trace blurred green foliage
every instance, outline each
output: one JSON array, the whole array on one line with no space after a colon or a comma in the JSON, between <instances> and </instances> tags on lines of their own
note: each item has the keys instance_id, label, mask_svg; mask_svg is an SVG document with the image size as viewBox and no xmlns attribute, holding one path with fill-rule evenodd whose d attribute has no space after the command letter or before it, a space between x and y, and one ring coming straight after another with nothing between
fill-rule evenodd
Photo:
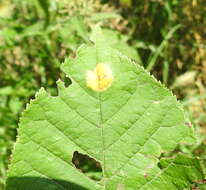
<instances>
[{"instance_id":1,"label":"blurred green foliage","mask_svg":"<svg viewBox=\"0 0 206 190\"><path fill-rule=\"evenodd\" d=\"M16 138L18 121L19 115L38 89L42 86L46 88L52 95L56 95L56 81L59 77L68 83L70 82L60 71L60 64L64 61L65 57L71 56L75 56L75 50L81 44L89 41L89 34L92 27L97 23L103 26L108 43L139 63L150 71L160 80L173 90L179 99L183 100L184 106L188 111L188 115L199 132L198 145L192 148L183 147L181 151L189 151L193 154L198 155L205 158L205 150L206 108L205 100L206 96L206 51L205 47L206 37L206 4L205 0L170 0L166 1L162 0L78 0L0 0L0 189L3 187L11 149Z\"/></svg>"}]
</instances>

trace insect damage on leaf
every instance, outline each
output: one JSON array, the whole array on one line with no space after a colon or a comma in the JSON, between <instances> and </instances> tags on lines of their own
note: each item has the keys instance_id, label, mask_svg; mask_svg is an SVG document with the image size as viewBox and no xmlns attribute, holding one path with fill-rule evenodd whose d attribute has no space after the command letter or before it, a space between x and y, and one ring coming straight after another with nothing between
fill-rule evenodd
<instances>
[{"instance_id":1,"label":"insect damage on leaf","mask_svg":"<svg viewBox=\"0 0 206 190\"><path fill-rule=\"evenodd\" d=\"M63 82L58 82L58 96L52 97L42 88L23 114L19 127L18 139L14 149L11 162L7 176L6 190L64 190L68 189L75 190L79 189L84 190L174 190L192 189L194 183L205 178L199 160L182 154L169 158L164 157L176 148L179 143L193 141L193 127L185 127L185 119L183 109L171 92L154 79L149 73L113 48L109 46L101 35L100 28L95 28L93 34L94 45L89 44L82 46L78 50L75 58L66 60L62 68L65 73L73 81L68 88ZM29 182L18 179L24 177L32 177L39 178ZM86 87L96 93L87 92ZM42 175L47 181L41 182Z\"/></svg>"},{"instance_id":2,"label":"insect damage on leaf","mask_svg":"<svg viewBox=\"0 0 206 190\"><path fill-rule=\"evenodd\" d=\"M112 70L110 69L109 65L105 64L98 64L94 70L92 72L91 70L87 71L86 76L86 82L88 87L95 91L104 91L108 89L111 85L113 81L114 77L113 76Z\"/></svg>"},{"instance_id":3,"label":"insect damage on leaf","mask_svg":"<svg viewBox=\"0 0 206 190\"><path fill-rule=\"evenodd\" d=\"M85 174L90 178L95 181L100 181L102 178L102 170L101 163L97 161L93 158L92 158L88 155L82 154L77 151L76 150L73 154L72 162L77 169L81 172Z\"/></svg>"}]
</instances>

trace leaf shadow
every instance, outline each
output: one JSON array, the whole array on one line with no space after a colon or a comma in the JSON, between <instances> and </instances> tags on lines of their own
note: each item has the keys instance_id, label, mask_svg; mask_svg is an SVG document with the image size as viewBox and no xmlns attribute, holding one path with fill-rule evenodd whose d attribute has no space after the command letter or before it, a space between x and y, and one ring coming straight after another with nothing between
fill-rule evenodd
<instances>
[{"instance_id":1,"label":"leaf shadow","mask_svg":"<svg viewBox=\"0 0 206 190\"><path fill-rule=\"evenodd\" d=\"M7 180L6 185L6 189L4 190L90 190L80 185L76 184L72 182L56 179L51 179L40 177L30 177L24 176L26 177L9 177Z\"/></svg>"}]
</instances>

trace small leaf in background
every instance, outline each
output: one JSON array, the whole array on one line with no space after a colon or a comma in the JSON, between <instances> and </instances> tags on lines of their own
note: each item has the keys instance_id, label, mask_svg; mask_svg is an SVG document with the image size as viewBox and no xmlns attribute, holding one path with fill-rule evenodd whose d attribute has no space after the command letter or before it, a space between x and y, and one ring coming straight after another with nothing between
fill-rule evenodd
<instances>
[{"instance_id":1,"label":"small leaf in background","mask_svg":"<svg viewBox=\"0 0 206 190\"><path fill-rule=\"evenodd\" d=\"M1 88L0 89L0 95L11 95L13 92L13 88L10 86L6 86Z\"/></svg>"},{"instance_id":2,"label":"small leaf in background","mask_svg":"<svg viewBox=\"0 0 206 190\"><path fill-rule=\"evenodd\" d=\"M132 0L120 0L120 4L123 6L131 7L132 5Z\"/></svg>"},{"instance_id":3,"label":"small leaf in background","mask_svg":"<svg viewBox=\"0 0 206 190\"><path fill-rule=\"evenodd\" d=\"M5 27L4 29L0 30L0 38L2 38L2 40L4 43L0 42L3 43L0 45L5 45L6 42L6 44L10 45L14 45L14 40L17 34L15 30L14 29Z\"/></svg>"},{"instance_id":4,"label":"small leaf in background","mask_svg":"<svg viewBox=\"0 0 206 190\"><path fill-rule=\"evenodd\" d=\"M72 29L75 30L80 37L82 37L82 39L84 39L86 43L88 40L88 31L83 19L83 17L79 16L74 16L76 17L72 17L70 20L70 27L74 28Z\"/></svg>"},{"instance_id":5,"label":"small leaf in background","mask_svg":"<svg viewBox=\"0 0 206 190\"><path fill-rule=\"evenodd\" d=\"M199 160L179 154L174 158L167 158L161 154L174 150L179 143L184 142L186 138L193 137L192 128L185 125L185 117L181 106L171 92L158 82L141 67L133 62L114 48L111 48L105 40L100 28L96 27L92 34L93 45L84 45L79 48L75 59L67 58L62 67L65 74L70 77L72 84L67 88L60 79L57 84L59 92L58 96L52 97L43 88L36 94L36 98L28 105L21 119L18 138L16 143L8 173L6 190L64 190L68 189L75 190L127 190L131 189L146 190L169 190L190 189L195 182L204 179ZM87 73L97 68L98 64L107 64L112 72L113 80L109 87L101 91L97 91L87 86ZM88 165L82 164L81 159L76 159L77 154L83 158L85 162L90 161L92 168L95 164L100 170L88 172ZM97 75L103 77L105 69L98 69ZM98 77L99 82L103 81Z\"/></svg>"},{"instance_id":6,"label":"small leaf in background","mask_svg":"<svg viewBox=\"0 0 206 190\"><path fill-rule=\"evenodd\" d=\"M50 0L38 0L40 6L43 10L46 18L45 21L46 21L46 25L48 25L50 21L50 10L49 12L50 4Z\"/></svg>"},{"instance_id":7,"label":"small leaf in background","mask_svg":"<svg viewBox=\"0 0 206 190\"><path fill-rule=\"evenodd\" d=\"M141 59L138 53L137 49L136 49L133 47L129 46L127 42L128 40L127 36L124 35L117 31L107 29L103 29L102 32L104 35L106 41L111 47L116 49L118 50L125 55L132 59L137 61L137 63L142 64Z\"/></svg>"},{"instance_id":8,"label":"small leaf in background","mask_svg":"<svg viewBox=\"0 0 206 190\"><path fill-rule=\"evenodd\" d=\"M18 97L14 97L12 98L11 98L9 102L9 106L11 110L14 114L16 114L21 110L22 106L22 102Z\"/></svg>"}]
</instances>

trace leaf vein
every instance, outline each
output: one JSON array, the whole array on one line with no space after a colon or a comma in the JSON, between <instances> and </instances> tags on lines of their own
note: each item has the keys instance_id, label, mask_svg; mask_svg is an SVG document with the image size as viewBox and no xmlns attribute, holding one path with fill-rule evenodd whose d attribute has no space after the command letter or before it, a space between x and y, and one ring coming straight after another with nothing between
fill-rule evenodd
<instances>
[{"instance_id":1,"label":"leaf vein","mask_svg":"<svg viewBox=\"0 0 206 190\"><path fill-rule=\"evenodd\" d=\"M64 104L65 102L65 105L67 105L69 109L73 110L71 111L75 111L75 113L83 119L85 120L92 125L98 128L97 124L96 124L89 120L84 116L80 114L77 110L73 109L64 99L65 98L61 97L59 98L61 99Z\"/></svg>"},{"instance_id":2,"label":"leaf vein","mask_svg":"<svg viewBox=\"0 0 206 190\"><path fill-rule=\"evenodd\" d=\"M166 113L165 113L163 118L158 128L146 139L144 143L138 151L138 152L137 152L132 156L128 159L127 160L120 168L116 169L118 170L114 172L114 173L110 178L116 175L117 175L118 172L124 167L126 166L124 165L125 163L129 163L129 161L135 157L138 153L142 153L141 152L143 149L145 145L150 139L151 137L152 139L152 136L163 126L161 126L164 120L164 119L168 113L169 109L168 109Z\"/></svg>"}]
</instances>

